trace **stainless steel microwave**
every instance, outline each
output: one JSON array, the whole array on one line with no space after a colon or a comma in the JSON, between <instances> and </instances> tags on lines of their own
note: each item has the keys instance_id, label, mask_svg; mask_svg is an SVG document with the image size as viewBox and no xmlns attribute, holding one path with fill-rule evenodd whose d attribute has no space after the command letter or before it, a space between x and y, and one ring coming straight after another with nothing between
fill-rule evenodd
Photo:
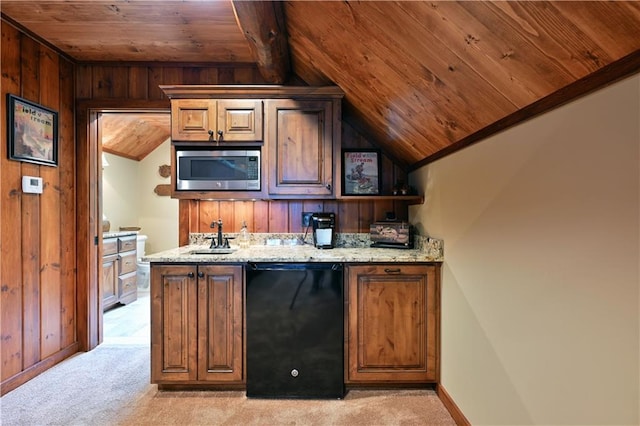
<instances>
[{"instance_id":1,"label":"stainless steel microwave","mask_svg":"<svg viewBox=\"0 0 640 426\"><path fill-rule=\"evenodd\" d=\"M261 191L261 154L259 149L232 149L226 148L218 150L176 149L176 182L177 190L226 191Z\"/></svg>"}]
</instances>

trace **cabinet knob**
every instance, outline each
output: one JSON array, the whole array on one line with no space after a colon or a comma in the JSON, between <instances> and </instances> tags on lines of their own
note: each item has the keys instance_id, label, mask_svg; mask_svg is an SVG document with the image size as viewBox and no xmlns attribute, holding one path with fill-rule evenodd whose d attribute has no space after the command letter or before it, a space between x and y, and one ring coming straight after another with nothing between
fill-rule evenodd
<instances>
[{"instance_id":1,"label":"cabinet knob","mask_svg":"<svg viewBox=\"0 0 640 426\"><path fill-rule=\"evenodd\" d=\"M199 278L203 278L204 277L204 273L200 271L199 271L197 275L198 275Z\"/></svg>"},{"instance_id":2,"label":"cabinet knob","mask_svg":"<svg viewBox=\"0 0 640 426\"><path fill-rule=\"evenodd\" d=\"M332 190L332 186L331 183L328 183L325 185L326 189L331 190Z\"/></svg>"},{"instance_id":3,"label":"cabinet knob","mask_svg":"<svg viewBox=\"0 0 640 426\"><path fill-rule=\"evenodd\" d=\"M222 142L224 138L223 136L223 132L222 130L218 130L217 132L218 138L218 142Z\"/></svg>"},{"instance_id":4,"label":"cabinet knob","mask_svg":"<svg viewBox=\"0 0 640 426\"><path fill-rule=\"evenodd\" d=\"M213 130L208 130L209 137L209 141L211 142L215 141L214 134Z\"/></svg>"},{"instance_id":5,"label":"cabinet knob","mask_svg":"<svg viewBox=\"0 0 640 426\"><path fill-rule=\"evenodd\" d=\"M195 274L193 272L189 272L188 275L189 278L194 278Z\"/></svg>"},{"instance_id":6,"label":"cabinet knob","mask_svg":"<svg viewBox=\"0 0 640 426\"><path fill-rule=\"evenodd\" d=\"M390 274L397 274L401 273L401 269L399 268L392 269L390 268L385 268L384 271L385 273Z\"/></svg>"}]
</instances>

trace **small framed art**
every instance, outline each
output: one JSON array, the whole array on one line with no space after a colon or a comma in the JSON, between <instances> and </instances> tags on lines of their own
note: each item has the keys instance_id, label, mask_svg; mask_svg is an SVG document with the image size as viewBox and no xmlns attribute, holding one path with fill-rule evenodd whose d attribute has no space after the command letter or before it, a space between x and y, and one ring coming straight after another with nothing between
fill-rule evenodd
<instances>
[{"instance_id":1,"label":"small framed art","mask_svg":"<svg viewBox=\"0 0 640 426\"><path fill-rule=\"evenodd\" d=\"M44 165L57 166L58 162L58 113L50 109L8 93L7 98L8 135L7 135L9 159L34 163Z\"/></svg>"},{"instance_id":2,"label":"small framed art","mask_svg":"<svg viewBox=\"0 0 640 426\"><path fill-rule=\"evenodd\" d=\"M381 155L380 150L370 149L344 149L342 152L342 191L343 195L376 195L380 194L380 185Z\"/></svg>"}]
</instances>

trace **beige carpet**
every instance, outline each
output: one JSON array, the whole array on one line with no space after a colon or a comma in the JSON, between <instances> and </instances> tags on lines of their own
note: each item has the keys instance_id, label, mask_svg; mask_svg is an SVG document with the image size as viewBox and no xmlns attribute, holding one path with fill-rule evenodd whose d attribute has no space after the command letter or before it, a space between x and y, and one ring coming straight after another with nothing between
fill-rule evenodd
<instances>
[{"instance_id":1,"label":"beige carpet","mask_svg":"<svg viewBox=\"0 0 640 426\"><path fill-rule=\"evenodd\" d=\"M451 425L455 423L432 390L350 391L343 400L270 400L246 398L244 392L178 391L158 391L157 386L149 384L149 345L127 345L103 344L93 351L79 354L63 362L4 396L0 398L1 424L5 425Z\"/></svg>"}]
</instances>

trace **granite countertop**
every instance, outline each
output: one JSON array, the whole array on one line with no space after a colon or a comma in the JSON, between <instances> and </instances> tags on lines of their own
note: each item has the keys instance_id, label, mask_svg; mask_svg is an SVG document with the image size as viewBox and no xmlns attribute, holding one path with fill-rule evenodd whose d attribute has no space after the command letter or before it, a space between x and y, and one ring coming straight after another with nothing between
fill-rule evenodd
<instances>
[{"instance_id":1,"label":"granite countertop","mask_svg":"<svg viewBox=\"0 0 640 426\"><path fill-rule=\"evenodd\" d=\"M279 262L435 262L443 262L442 241L430 238L416 239L415 249L375 248L369 247L368 234L351 234L352 238L347 234L339 234L337 245L334 249L318 249L308 243L303 244L300 237L290 234L270 234L266 237L252 234L252 244L247 248L240 248L231 241L231 248L236 250L228 254L191 254L192 251L207 249L210 243L204 239L212 234L192 234L188 245L144 256L143 261L163 263L212 263Z\"/></svg>"},{"instance_id":2,"label":"granite countertop","mask_svg":"<svg viewBox=\"0 0 640 426\"><path fill-rule=\"evenodd\" d=\"M104 232L103 235L103 239L119 237L134 235L138 235L138 232L134 231L115 231L113 232Z\"/></svg>"}]
</instances>

